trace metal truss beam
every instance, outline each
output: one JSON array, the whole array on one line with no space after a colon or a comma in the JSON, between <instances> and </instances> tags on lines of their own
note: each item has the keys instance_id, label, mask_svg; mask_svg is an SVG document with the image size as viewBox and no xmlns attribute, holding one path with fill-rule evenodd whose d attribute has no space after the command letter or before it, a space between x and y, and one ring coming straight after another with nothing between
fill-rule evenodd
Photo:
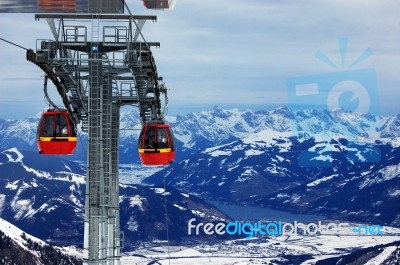
<instances>
[{"instance_id":1,"label":"metal truss beam","mask_svg":"<svg viewBox=\"0 0 400 265\"><path fill-rule=\"evenodd\" d=\"M127 20L131 19L140 20L148 20L155 21L157 20L157 16L147 15L148 16L141 15L143 16L135 15L134 16L119 14L50 14L44 13L46 14L35 14L35 20L51 18L52 19L70 19L77 20L90 19L97 18L95 19L116 20Z\"/></svg>"}]
</instances>

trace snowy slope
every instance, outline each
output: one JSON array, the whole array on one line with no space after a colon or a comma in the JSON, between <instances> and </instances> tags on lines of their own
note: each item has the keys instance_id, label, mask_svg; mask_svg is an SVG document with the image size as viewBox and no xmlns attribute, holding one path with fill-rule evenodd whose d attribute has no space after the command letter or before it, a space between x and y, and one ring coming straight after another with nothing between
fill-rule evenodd
<instances>
[{"instance_id":1,"label":"snowy slope","mask_svg":"<svg viewBox=\"0 0 400 265\"><path fill-rule=\"evenodd\" d=\"M29 240L36 243L41 246L43 246L47 244L43 241L35 237L28 234L27 234L23 231L17 227L1 218L0 219L0 229L5 235L9 237L16 243L21 247L26 250L28 249L27 246L27 240Z\"/></svg>"},{"instance_id":2,"label":"snowy slope","mask_svg":"<svg viewBox=\"0 0 400 265\"><path fill-rule=\"evenodd\" d=\"M84 179L83 175L84 171L81 165L58 157L49 157L37 156L36 153L21 151L16 148L11 148L0 152L0 213L3 218L18 226L29 233L46 240L62 243L66 239L72 244L78 242L76 238L82 236L83 214Z\"/></svg>"},{"instance_id":3,"label":"snowy slope","mask_svg":"<svg viewBox=\"0 0 400 265\"><path fill-rule=\"evenodd\" d=\"M82 264L81 258L82 258L80 251L72 247L61 248L57 247L53 247L41 240L26 233L17 227L1 218L0 219L0 264L33 264L37 265L44 264Z\"/></svg>"}]
</instances>

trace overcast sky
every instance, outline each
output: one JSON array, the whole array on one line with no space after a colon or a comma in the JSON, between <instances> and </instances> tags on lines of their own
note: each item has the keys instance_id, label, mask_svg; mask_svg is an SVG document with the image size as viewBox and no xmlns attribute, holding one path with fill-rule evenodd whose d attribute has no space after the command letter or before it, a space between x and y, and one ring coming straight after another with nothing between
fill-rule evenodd
<instances>
[{"instance_id":1,"label":"overcast sky","mask_svg":"<svg viewBox=\"0 0 400 265\"><path fill-rule=\"evenodd\" d=\"M314 76L316 84L333 73L356 70L373 69L376 73L376 87L371 88L379 92L369 100L379 103L380 113L384 115L400 114L400 95L399 91L400 75L400 2L396 0L298 0L246 0L178 0L173 11L144 10L140 0L131 0L127 3L134 14L153 14L159 16L156 23L148 22L144 27L143 32L147 41L161 41L161 48L153 49L159 72L170 87L170 114L174 115L209 109L216 105L227 108L253 109L257 110L279 106L291 106L297 102L289 98L287 81L295 77ZM43 81L40 69L25 60L25 51L0 41L0 118L20 118L33 116L46 107L43 97ZM46 20L34 21L34 14L0 14L0 37L17 43L28 48L36 48L36 39L52 38ZM367 56L357 64L350 66L367 50ZM351 75L344 78L351 80ZM341 38L342 46L338 45Z\"/></svg>"}]
</instances>

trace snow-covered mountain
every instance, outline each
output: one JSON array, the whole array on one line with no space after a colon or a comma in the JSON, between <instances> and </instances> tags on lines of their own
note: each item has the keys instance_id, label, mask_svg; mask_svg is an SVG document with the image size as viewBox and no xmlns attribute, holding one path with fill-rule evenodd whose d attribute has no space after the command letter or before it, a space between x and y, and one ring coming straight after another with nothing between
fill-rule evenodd
<instances>
[{"instance_id":1,"label":"snow-covered mountain","mask_svg":"<svg viewBox=\"0 0 400 265\"><path fill-rule=\"evenodd\" d=\"M82 187L84 180L82 176L84 170L81 165L58 157L44 157L32 152L22 152L15 148L0 151L0 211L1 217L9 221L28 232L43 239L50 239L53 241L61 241L66 240L75 244L76 237L82 235L81 229L83 214L83 202L80 198L85 195Z\"/></svg>"},{"instance_id":2,"label":"snow-covered mountain","mask_svg":"<svg viewBox=\"0 0 400 265\"><path fill-rule=\"evenodd\" d=\"M212 111L189 115L188 119L178 118L174 127L177 136L189 148L194 146L203 148L168 168L166 176L169 184L183 191L197 194L203 197L230 202L237 202L282 209L296 212L309 213L361 221L369 220L395 225L400 225L400 213L391 209L400 202L400 195L396 192L400 187L400 132L399 128L400 116L386 117L358 114L336 110L331 112L325 111L308 110L293 112L286 108L280 108L273 111L258 112L231 110L223 110L216 108ZM150 184L159 184L160 174L156 174L144 181ZM192 132L197 136L182 138L182 134Z\"/></svg>"},{"instance_id":3,"label":"snow-covered mountain","mask_svg":"<svg viewBox=\"0 0 400 265\"><path fill-rule=\"evenodd\" d=\"M215 106L213 110L173 117L165 118L171 125L174 131L178 147L178 159L182 159L196 151L202 151L207 148L213 147L239 139L243 139L251 134L269 129L277 133L283 133L294 136L302 135L307 138L311 136L322 139L335 138L357 139L361 138L368 141L373 141L383 138L387 139L400 137L400 115L387 117L341 111L311 110L293 111L284 107L273 110L255 111L247 110L243 111L236 109L225 110ZM15 147L24 150L37 151L36 142L36 133L39 117L22 120L5 120L0 118L0 148L4 149ZM120 163L138 163L139 159L136 151L138 136L140 132L139 113L133 110L129 110L121 113L120 124ZM81 133L79 138L81 142L77 146L76 154L67 158L71 160L86 160L87 134Z\"/></svg>"},{"instance_id":4,"label":"snow-covered mountain","mask_svg":"<svg viewBox=\"0 0 400 265\"><path fill-rule=\"evenodd\" d=\"M318 141L314 138L300 139L291 136L287 133L277 133L269 129L230 143L207 149L177 163L168 169L166 174L169 184L183 191L197 194L203 197L229 202L237 202L283 209L298 212L307 212L336 217L344 217L355 220L370 219L398 225L400 220L399 212L391 210L396 205L400 203L400 194L396 191L400 190L400 150L399 143L394 141L374 144L358 143L357 145L342 138L326 141ZM158 173L145 180L148 183L157 184L160 177Z\"/></svg>"},{"instance_id":5,"label":"snow-covered mountain","mask_svg":"<svg viewBox=\"0 0 400 265\"><path fill-rule=\"evenodd\" d=\"M360 137L373 141L380 138L387 138L400 137L400 115L388 117L379 116L375 116L368 114L360 114L338 110L333 111L321 110L311 110L293 111L285 107L274 109L276 110L254 111L249 110L243 111L236 109L226 110L216 107L211 111L205 111L198 113L194 113L183 116L177 116L176 121L171 123L176 137L185 147L200 150L229 142L235 139L242 139L251 134L263 131L269 129L277 133L283 133L295 136L302 135L306 137L310 136L323 138L323 139L339 137L356 139Z\"/></svg>"},{"instance_id":6,"label":"snow-covered mountain","mask_svg":"<svg viewBox=\"0 0 400 265\"><path fill-rule=\"evenodd\" d=\"M40 118L38 117L27 118L29 119L19 120L5 120L0 118L0 129L1 133L0 142L0 147L5 148L13 147L17 147L21 149L29 150L36 146L36 135L38 123Z\"/></svg>"},{"instance_id":7,"label":"snow-covered mountain","mask_svg":"<svg viewBox=\"0 0 400 265\"><path fill-rule=\"evenodd\" d=\"M398 224L398 211L389 211L390 206L399 201L398 187L399 177L400 115L387 117L341 111L311 110L293 111L284 107L273 110L255 111L226 110L216 107L212 110L167 119L174 130L178 144L177 161L166 169L167 183L185 192L194 193L204 197L232 202L250 203L288 210L317 213L334 217L353 217L360 219L370 218L387 223ZM140 127L137 111L126 111L120 117L120 159L122 163L130 163L138 161L136 146ZM36 131L36 126L26 124L35 123L32 119L22 121L10 121L0 120L0 145L7 149L17 144L23 144L36 152L35 143L29 145L29 134L15 128L29 128ZM161 172L145 180L147 183L160 185ZM80 160L72 156L67 159ZM83 141L79 146L87 146Z\"/></svg>"},{"instance_id":8,"label":"snow-covered mountain","mask_svg":"<svg viewBox=\"0 0 400 265\"><path fill-rule=\"evenodd\" d=\"M66 247L62 248L58 247L54 247L37 238L26 233L17 227L1 218L0 219L0 264L34 264L39 265L56 264L75 265L82 264L82 260L81 253L75 247Z\"/></svg>"},{"instance_id":9,"label":"snow-covered mountain","mask_svg":"<svg viewBox=\"0 0 400 265\"><path fill-rule=\"evenodd\" d=\"M16 225L25 231L48 242L64 245L68 244L82 245L83 237L83 229L85 182L84 171L80 164L58 157L38 156L32 152L12 148L0 151L0 214L2 218ZM126 247L130 248L142 240L165 239L166 235L164 193L167 198L167 204L170 239L175 240L187 237L186 222L192 218L205 221L215 221L229 218L215 208L194 196L182 193L171 187L167 187L167 192L162 188L120 184L120 204L121 228L124 233Z\"/></svg>"}]
</instances>

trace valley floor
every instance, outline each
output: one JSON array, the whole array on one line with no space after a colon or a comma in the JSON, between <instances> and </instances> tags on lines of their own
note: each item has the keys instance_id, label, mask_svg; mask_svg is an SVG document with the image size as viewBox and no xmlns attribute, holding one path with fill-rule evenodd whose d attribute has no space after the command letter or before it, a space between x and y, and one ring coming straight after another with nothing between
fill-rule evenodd
<instances>
[{"instance_id":1,"label":"valley floor","mask_svg":"<svg viewBox=\"0 0 400 265\"><path fill-rule=\"evenodd\" d=\"M247 240L232 240L217 244L202 244L192 247L178 246L148 247L140 248L131 253L125 253L121 263L124 265L168 264L179 265L189 265L206 264L227 265L286 264L298 264L309 265L314 264L319 260L346 255L356 250L396 242L400 242L400 229L385 227L385 231L384 235L371 236L369 235L344 235L346 234L332 235L300 236L280 237L269 237ZM399 244L396 246L387 247L378 252L375 256L370 258L370 264L382 264L391 254L399 249Z\"/></svg>"}]
</instances>

